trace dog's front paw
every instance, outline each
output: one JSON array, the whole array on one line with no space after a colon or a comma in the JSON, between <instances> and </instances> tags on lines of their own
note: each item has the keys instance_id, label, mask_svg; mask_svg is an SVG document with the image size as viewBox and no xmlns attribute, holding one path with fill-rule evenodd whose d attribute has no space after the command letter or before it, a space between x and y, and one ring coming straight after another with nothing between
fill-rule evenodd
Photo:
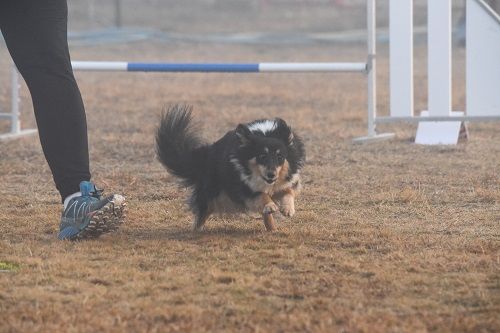
<instances>
[{"instance_id":1,"label":"dog's front paw","mask_svg":"<svg viewBox=\"0 0 500 333\"><path fill-rule=\"evenodd\" d=\"M280 210L283 216L290 217L292 217L295 213L294 205L282 205Z\"/></svg>"},{"instance_id":2,"label":"dog's front paw","mask_svg":"<svg viewBox=\"0 0 500 333\"><path fill-rule=\"evenodd\" d=\"M263 210L263 214L271 214L277 211L278 211L278 207L275 203L271 201L265 205Z\"/></svg>"}]
</instances>

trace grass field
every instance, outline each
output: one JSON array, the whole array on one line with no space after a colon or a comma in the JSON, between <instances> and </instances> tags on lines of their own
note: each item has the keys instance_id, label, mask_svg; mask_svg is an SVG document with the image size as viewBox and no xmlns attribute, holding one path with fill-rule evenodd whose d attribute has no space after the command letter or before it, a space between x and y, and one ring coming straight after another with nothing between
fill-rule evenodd
<instances>
[{"instance_id":1,"label":"grass field","mask_svg":"<svg viewBox=\"0 0 500 333\"><path fill-rule=\"evenodd\" d=\"M500 328L500 132L498 124L469 124L470 140L453 147L425 147L412 144L415 126L395 125L380 127L380 131L396 131L396 140L368 145L353 145L350 139L366 134L366 103L364 77L350 74L274 74L244 75L76 73L87 109L93 180L108 192L122 193L129 199L128 222L116 233L94 240L75 243L56 240L61 204L36 137L0 143L0 332L110 331L167 332L499 332ZM288 121L304 139L308 158L303 174L304 188L296 203L298 213L291 219L278 218L278 232L268 233L259 219L249 216L210 219L204 232L191 233L191 217L184 202L188 193L155 161L154 134L163 106L178 102L190 103L208 141L213 141L238 124L258 118L279 116ZM266 45L171 44L143 43L74 48L73 59L93 59L201 61L296 61L365 60L362 45L314 45L270 47ZM425 48L416 48L416 110L426 108ZM379 107L382 114L388 110L387 52L382 46L379 73ZM22 89L23 125L34 126L28 92ZM454 88L454 108L464 109L464 86L459 79ZM0 80L8 81L8 58L5 48L0 46ZM463 77L464 51L455 53L455 77ZM0 107L9 106L9 85L0 85ZM0 129L5 130L8 123L0 122Z\"/></svg>"}]
</instances>

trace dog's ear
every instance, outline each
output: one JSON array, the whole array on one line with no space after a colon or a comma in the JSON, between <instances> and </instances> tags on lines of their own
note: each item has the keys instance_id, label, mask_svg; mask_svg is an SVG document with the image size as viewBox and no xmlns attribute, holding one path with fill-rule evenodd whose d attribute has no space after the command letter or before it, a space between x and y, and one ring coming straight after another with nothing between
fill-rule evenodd
<instances>
[{"instance_id":1,"label":"dog's ear","mask_svg":"<svg viewBox=\"0 0 500 333\"><path fill-rule=\"evenodd\" d=\"M294 137L292 129L290 128L284 120L280 118L276 118L276 128L275 130L279 138L281 139L289 146L293 144Z\"/></svg>"},{"instance_id":2,"label":"dog's ear","mask_svg":"<svg viewBox=\"0 0 500 333\"><path fill-rule=\"evenodd\" d=\"M243 145L247 145L250 143L251 139L251 132L246 125L242 124L239 124L236 129L236 134L239 138L242 144Z\"/></svg>"}]
</instances>

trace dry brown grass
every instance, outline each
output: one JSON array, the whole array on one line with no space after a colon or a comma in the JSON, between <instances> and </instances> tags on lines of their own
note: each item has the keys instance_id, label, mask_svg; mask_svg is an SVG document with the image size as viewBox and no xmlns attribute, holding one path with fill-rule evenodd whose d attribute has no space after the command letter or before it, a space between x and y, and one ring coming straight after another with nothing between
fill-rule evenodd
<instances>
[{"instance_id":1,"label":"dry brown grass","mask_svg":"<svg viewBox=\"0 0 500 333\"><path fill-rule=\"evenodd\" d=\"M398 133L397 140L369 145L351 145L351 138L365 134L365 82L357 75L273 75L123 74L77 73L87 108L94 180L109 191L124 193L129 201L129 219L119 232L94 241L75 243L56 241L60 203L36 137L0 144L0 260L8 272L0 272L0 332L51 331L159 331L326 332L492 332L500 330L499 231L500 214L499 137L498 124L470 124L471 140L455 147L423 147L412 144L413 126L387 126ZM207 140L213 140L238 123L266 116L280 116L290 122L305 139L309 159L303 173L305 188L297 202L298 214L291 220L278 220L279 232L266 233L260 220L247 216L210 219L206 230L196 235L190 232L191 217L184 204L185 193L154 159L153 134L163 105L176 102L189 102L195 106L195 116L202 122ZM138 43L126 46L115 45L74 49L73 59L123 59L196 61L201 60L336 60L363 59L362 47L309 45L299 51L293 46L284 47ZM380 110L387 110L387 62L382 48L380 75ZM425 106L423 64L417 64L417 109ZM6 49L0 49L0 78L8 78ZM33 124L27 91L22 93L26 124ZM454 103L459 109L464 101L463 85L456 85ZM8 86L1 85L0 106L8 105ZM463 51L457 55L457 76L463 75Z\"/></svg>"}]
</instances>

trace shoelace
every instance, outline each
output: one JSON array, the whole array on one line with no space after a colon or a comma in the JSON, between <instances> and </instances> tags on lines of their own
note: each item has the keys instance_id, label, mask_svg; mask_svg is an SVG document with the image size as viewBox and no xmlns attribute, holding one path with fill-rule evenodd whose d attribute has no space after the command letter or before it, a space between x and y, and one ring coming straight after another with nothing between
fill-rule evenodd
<instances>
[{"instance_id":1,"label":"shoelace","mask_svg":"<svg viewBox=\"0 0 500 333\"><path fill-rule=\"evenodd\" d=\"M89 193L90 195L91 196L98 199L101 199L102 195L104 191L104 189L98 189L94 184L94 191L93 191Z\"/></svg>"}]
</instances>

